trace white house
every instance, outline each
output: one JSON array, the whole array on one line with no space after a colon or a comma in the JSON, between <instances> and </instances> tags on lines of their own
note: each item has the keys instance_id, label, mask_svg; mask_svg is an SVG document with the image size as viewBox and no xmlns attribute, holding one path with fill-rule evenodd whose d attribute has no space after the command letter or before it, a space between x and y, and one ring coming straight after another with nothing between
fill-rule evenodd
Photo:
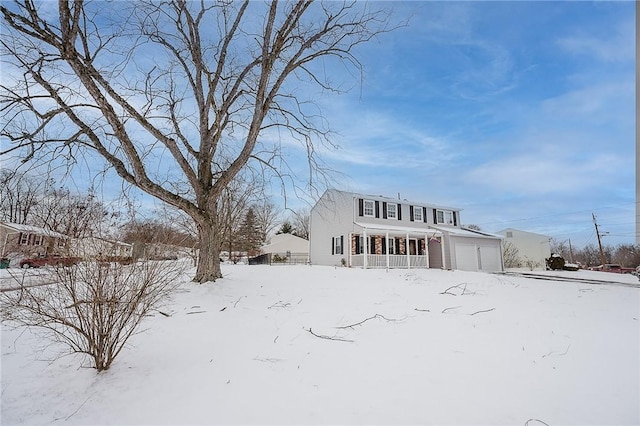
<instances>
[{"instance_id":1,"label":"white house","mask_svg":"<svg viewBox=\"0 0 640 426\"><path fill-rule=\"evenodd\" d=\"M504 243L513 245L518 251L518 260L522 267L528 267L531 269L545 269L545 259L551 256L551 251L550 244L551 236L543 235L511 228L508 228L495 233L504 237Z\"/></svg>"},{"instance_id":2,"label":"white house","mask_svg":"<svg viewBox=\"0 0 640 426\"><path fill-rule=\"evenodd\" d=\"M309 252L309 241L294 235L286 233L281 234L276 234L270 238L267 244L261 246L260 251L263 255L268 253L273 254L286 255L287 253L291 254L304 255L308 256Z\"/></svg>"},{"instance_id":3,"label":"white house","mask_svg":"<svg viewBox=\"0 0 640 426\"><path fill-rule=\"evenodd\" d=\"M119 241L109 240L96 237L86 237L81 239L74 239L70 252L75 256L77 256L88 259L103 257L132 257L132 244Z\"/></svg>"},{"instance_id":4,"label":"white house","mask_svg":"<svg viewBox=\"0 0 640 426\"><path fill-rule=\"evenodd\" d=\"M436 268L478 271L501 271L503 267L500 236L463 228L460 223L460 209L398 199L333 190L327 190L311 210L310 221L310 259L312 264L373 268Z\"/></svg>"}]
</instances>

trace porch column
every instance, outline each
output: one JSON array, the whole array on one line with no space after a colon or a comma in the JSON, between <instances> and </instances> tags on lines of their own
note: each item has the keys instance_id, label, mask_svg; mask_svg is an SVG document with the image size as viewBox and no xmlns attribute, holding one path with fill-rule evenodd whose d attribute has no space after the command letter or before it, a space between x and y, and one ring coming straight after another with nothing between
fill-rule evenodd
<instances>
[{"instance_id":1,"label":"porch column","mask_svg":"<svg viewBox=\"0 0 640 426\"><path fill-rule=\"evenodd\" d=\"M441 238L441 242L442 262L442 269L447 269L446 265L445 248L445 234L443 231Z\"/></svg>"},{"instance_id":2,"label":"porch column","mask_svg":"<svg viewBox=\"0 0 640 426\"><path fill-rule=\"evenodd\" d=\"M390 233L386 232L385 237L386 240L385 241L384 247L386 247L386 268L388 271L390 263L389 248L389 234Z\"/></svg>"},{"instance_id":3,"label":"porch column","mask_svg":"<svg viewBox=\"0 0 640 426\"><path fill-rule=\"evenodd\" d=\"M429 238L428 234L425 234L425 248L424 252L426 264L426 268L429 269L430 266L429 261L429 249L428 245L429 243Z\"/></svg>"},{"instance_id":4,"label":"porch column","mask_svg":"<svg viewBox=\"0 0 640 426\"><path fill-rule=\"evenodd\" d=\"M364 229L363 230L363 265L364 269L368 269L368 245L366 228Z\"/></svg>"},{"instance_id":5,"label":"porch column","mask_svg":"<svg viewBox=\"0 0 640 426\"><path fill-rule=\"evenodd\" d=\"M409 233L407 233L406 236L406 244L405 248L407 259L407 269L411 269L410 260L410 254L409 237Z\"/></svg>"}]
</instances>

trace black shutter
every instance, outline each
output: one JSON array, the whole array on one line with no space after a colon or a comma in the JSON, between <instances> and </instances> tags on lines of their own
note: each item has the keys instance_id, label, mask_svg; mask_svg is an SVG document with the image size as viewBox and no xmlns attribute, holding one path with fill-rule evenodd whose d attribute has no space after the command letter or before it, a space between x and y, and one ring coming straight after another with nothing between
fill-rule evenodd
<instances>
[{"instance_id":1,"label":"black shutter","mask_svg":"<svg viewBox=\"0 0 640 426\"><path fill-rule=\"evenodd\" d=\"M375 254L376 252L376 243L375 238L376 237L372 236L370 238L370 243L369 254Z\"/></svg>"},{"instance_id":2,"label":"black shutter","mask_svg":"<svg viewBox=\"0 0 640 426\"><path fill-rule=\"evenodd\" d=\"M340 236L340 248L341 250L340 254L344 254L344 236Z\"/></svg>"},{"instance_id":3,"label":"black shutter","mask_svg":"<svg viewBox=\"0 0 640 426\"><path fill-rule=\"evenodd\" d=\"M411 205L409 210L410 214L410 221L414 221L414 207L412 206Z\"/></svg>"},{"instance_id":4,"label":"black shutter","mask_svg":"<svg viewBox=\"0 0 640 426\"><path fill-rule=\"evenodd\" d=\"M453 221L454 226L457 226L457 215L455 211L453 213Z\"/></svg>"},{"instance_id":5,"label":"black shutter","mask_svg":"<svg viewBox=\"0 0 640 426\"><path fill-rule=\"evenodd\" d=\"M435 209L433 209L433 218L434 222L432 223L436 224L438 223L437 218L437 210Z\"/></svg>"},{"instance_id":6,"label":"black shutter","mask_svg":"<svg viewBox=\"0 0 640 426\"><path fill-rule=\"evenodd\" d=\"M387 203L383 201L382 206L383 219L387 219Z\"/></svg>"},{"instance_id":7,"label":"black shutter","mask_svg":"<svg viewBox=\"0 0 640 426\"><path fill-rule=\"evenodd\" d=\"M363 216L364 210L364 208L363 199L361 198L358 199L359 207L359 216Z\"/></svg>"},{"instance_id":8,"label":"black shutter","mask_svg":"<svg viewBox=\"0 0 640 426\"><path fill-rule=\"evenodd\" d=\"M331 252L333 256L335 253L335 238L332 237L331 248Z\"/></svg>"},{"instance_id":9,"label":"black shutter","mask_svg":"<svg viewBox=\"0 0 640 426\"><path fill-rule=\"evenodd\" d=\"M355 235L355 242L354 240L355 246L355 254L360 254L360 237L359 235Z\"/></svg>"},{"instance_id":10,"label":"black shutter","mask_svg":"<svg viewBox=\"0 0 640 426\"><path fill-rule=\"evenodd\" d=\"M401 254L400 251L400 241L397 237L395 240L395 254Z\"/></svg>"},{"instance_id":11,"label":"black shutter","mask_svg":"<svg viewBox=\"0 0 640 426\"><path fill-rule=\"evenodd\" d=\"M402 213L401 204L397 204L397 216L398 220L402 220Z\"/></svg>"},{"instance_id":12,"label":"black shutter","mask_svg":"<svg viewBox=\"0 0 640 426\"><path fill-rule=\"evenodd\" d=\"M382 238L382 254L387 254L386 251L386 239L387 241L386 237L384 238Z\"/></svg>"},{"instance_id":13,"label":"black shutter","mask_svg":"<svg viewBox=\"0 0 640 426\"><path fill-rule=\"evenodd\" d=\"M375 201L375 217L378 218L380 217L379 210L379 201Z\"/></svg>"},{"instance_id":14,"label":"black shutter","mask_svg":"<svg viewBox=\"0 0 640 426\"><path fill-rule=\"evenodd\" d=\"M427 217L427 208L425 207L423 207L423 220L426 224L428 222Z\"/></svg>"}]
</instances>

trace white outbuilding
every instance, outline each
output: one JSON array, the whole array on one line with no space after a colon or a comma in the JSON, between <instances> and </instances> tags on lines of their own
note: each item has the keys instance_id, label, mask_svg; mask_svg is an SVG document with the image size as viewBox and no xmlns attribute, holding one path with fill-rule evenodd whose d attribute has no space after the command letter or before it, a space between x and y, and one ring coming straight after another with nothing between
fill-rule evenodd
<instances>
[{"instance_id":1,"label":"white outbuilding","mask_svg":"<svg viewBox=\"0 0 640 426\"><path fill-rule=\"evenodd\" d=\"M536 270L542 270L546 269L545 259L550 257L551 253L550 241L552 237L545 235L539 234L511 228L508 228L495 233L502 236L505 248L511 245L517 250L517 259L521 267Z\"/></svg>"}]
</instances>

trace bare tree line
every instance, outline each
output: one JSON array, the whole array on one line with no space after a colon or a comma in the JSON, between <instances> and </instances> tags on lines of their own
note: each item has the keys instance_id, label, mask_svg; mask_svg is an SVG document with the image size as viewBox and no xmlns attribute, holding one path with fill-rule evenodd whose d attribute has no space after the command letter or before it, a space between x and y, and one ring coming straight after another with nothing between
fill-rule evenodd
<instances>
[{"instance_id":1,"label":"bare tree line","mask_svg":"<svg viewBox=\"0 0 640 426\"><path fill-rule=\"evenodd\" d=\"M589 267L597 266L601 264L601 259L599 247L595 244L589 244L581 248L570 247L567 241L552 240L551 251L562 256L568 262L578 263L584 266ZM640 266L640 245L634 244L627 244L611 245L603 244L603 251L606 263L619 264L626 267L635 267Z\"/></svg>"},{"instance_id":2,"label":"bare tree line","mask_svg":"<svg viewBox=\"0 0 640 426\"><path fill-rule=\"evenodd\" d=\"M69 189L59 185L51 178L39 179L26 173L7 169L0 169L0 220L13 223L34 225L75 238L79 238L101 234L119 215L98 199L91 187L84 193L72 193Z\"/></svg>"},{"instance_id":3,"label":"bare tree line","mask_svg":"<svg viewBox=\"0 0 640 426\"><path fill-rule=\"evenodd\" d=\"M166 205L144 214L132 207L123 212L102 201L90 190L85 193L73 193L68 189L58 185L50 178L43 182L29 174L0 169L0 189L3 196L0 202L0 220L9 222L36 226L75 238L92 236L117 239L131 244L163 244L197 249L198 238L196 227L192 219L179 210ZM283 221L284 211L270 200L264 187L257 179L240 179L241 174L225 188L218 205L220 219L221 249L227 251L255 252ZM289 213L295 220L297 235L308 238L308 209Z\"/></svg>"}]
</instances>

